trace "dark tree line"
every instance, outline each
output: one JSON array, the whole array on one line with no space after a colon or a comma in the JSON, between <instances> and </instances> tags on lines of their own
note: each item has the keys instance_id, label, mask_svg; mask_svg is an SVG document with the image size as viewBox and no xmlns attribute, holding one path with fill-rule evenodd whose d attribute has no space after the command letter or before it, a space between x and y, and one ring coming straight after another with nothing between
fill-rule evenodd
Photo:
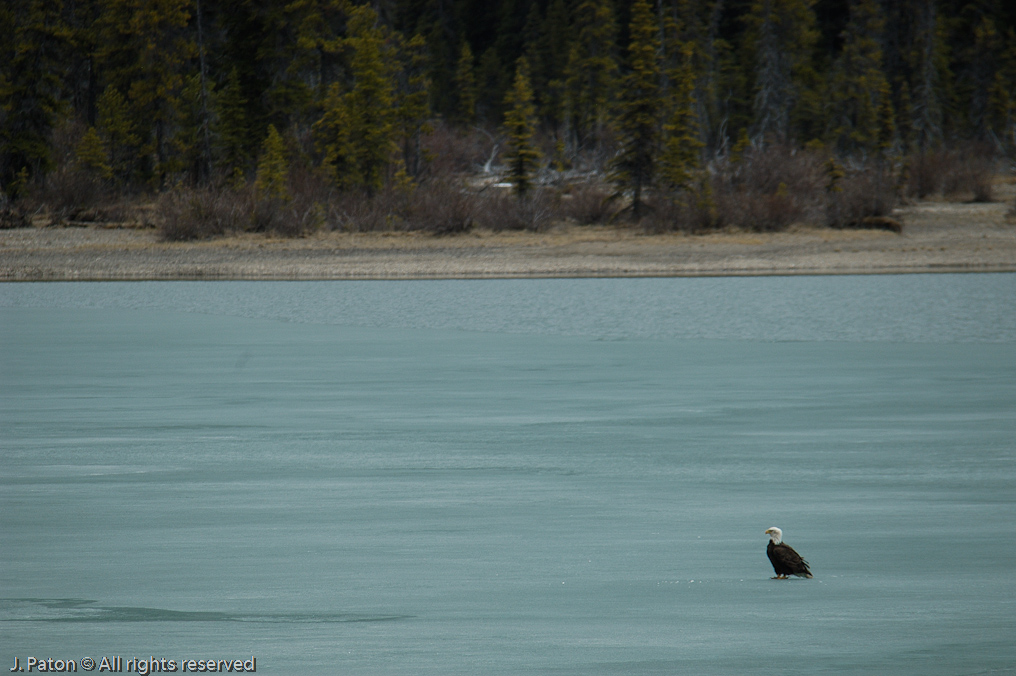
<instances>
[{"instance_id":1,"label":"dark tree line","mask_svg":"<svg viewBox=\"0 0 1016 676\"><path fill-rule=\"evenodd\" d=\"M427 161L421 143L434 119L453 126L505 129L517 165L530 168L538 155L525 155L535 129L556 149L542 160L563 164L584 152L637 190L652 177L678 189L694 183L696 169L713 158L776 142L795 147L822 144L844 158L920 153L957 139L979 140L1008 155L1016 149L1016 4L1008 0L459 0L378 0L362 5L342 0L10 0L0 6L0 187L13 198L68 162L87 169L115 186L161 188L171 183L253 179L259 159L281 134L306 166L322 167L338 186L374 191L397 177L412 181ZM70 153L55 140L75 129Z\"/></svg>"}]
</instances>

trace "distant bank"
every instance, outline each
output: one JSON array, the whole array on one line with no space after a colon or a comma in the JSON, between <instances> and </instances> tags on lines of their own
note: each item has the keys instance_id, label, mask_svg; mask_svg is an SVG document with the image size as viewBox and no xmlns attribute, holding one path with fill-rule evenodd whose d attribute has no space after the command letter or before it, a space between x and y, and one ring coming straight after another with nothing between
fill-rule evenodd
<instances>
[{"instance_id":1,"label":"distant bank","mask_svg":"<svg viewBox=\"0 0 1016 676\"><path fill-rule=\"evenodd\" d=\"M1016 272L1016 224L1007 215L1008 203L975 204L926 202L898 210L905 227L902 234L873 230L840 230L803 226L776 233L723 232L701 236L676 234L650 235L625 227L561 225L540 233L480 231L445 237L414 233L319 233L294 240L251 235L190 243L162 243L154 229L28 228L0 231L0 281L414 279L565 277L709 276L812 274L873 274L951 272Z\"/></svg>"}]
</instances>

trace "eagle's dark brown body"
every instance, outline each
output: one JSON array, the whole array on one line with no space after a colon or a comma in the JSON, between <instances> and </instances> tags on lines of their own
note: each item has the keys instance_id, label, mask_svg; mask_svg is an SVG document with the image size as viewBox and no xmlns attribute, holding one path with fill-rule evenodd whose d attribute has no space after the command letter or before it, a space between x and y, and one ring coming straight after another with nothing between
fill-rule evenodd
<instances>
[{"instance_id":1,"label":"eagle's dark brown body","mask_svg":"<svg viewBox=\"0 0 1016 676\"><path fill-rule=\"evenodd\" d=\"M767 548L767 554L772 564L778 578L785 578L790 575L808 578L812 578L808 563L790 546L782 543L776 544L770 541Z\"/></svg>"}]
</instances>

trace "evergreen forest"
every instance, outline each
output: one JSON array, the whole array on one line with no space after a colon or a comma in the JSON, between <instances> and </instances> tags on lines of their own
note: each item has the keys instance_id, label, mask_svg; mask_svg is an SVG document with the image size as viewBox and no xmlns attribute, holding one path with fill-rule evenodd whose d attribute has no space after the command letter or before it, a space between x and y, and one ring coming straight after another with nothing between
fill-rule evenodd
<instances>
[{"instance_id":1,"label":"evergreen forest","mask_svg":"<svg viewBox=\"0 0 1016 676\"><path fill-rule=\"evenodd\" d=\"M387 0L18 0L0 5L0 186L5 228L23 225L42 212L56 222L116 220L143 201L157 206L145 212L169 239L193 239L244 230L299 234L314 229L420 229L449 234L480 226L539 229L555 219L591 223L625 220L657 230L699 231L730 226L771 231L805 219L837 227L900 227L887 216L899 200L942 194L990 201L992 177L1016 159L1016 2L1004 0Z\"/></svg>"}]
</instances>

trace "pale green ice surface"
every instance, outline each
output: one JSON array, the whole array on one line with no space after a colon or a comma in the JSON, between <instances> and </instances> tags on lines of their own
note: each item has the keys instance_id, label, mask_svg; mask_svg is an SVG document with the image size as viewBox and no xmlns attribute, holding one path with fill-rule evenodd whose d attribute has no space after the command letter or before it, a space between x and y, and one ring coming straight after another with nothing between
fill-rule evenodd
<instances>
[{"instance_id":1,"label":"pale green ice surface","mask_svg":"<svg viewBox=\"0 0 1016 676\"><path fill-rule=\"evenodd\" d=\"M1015 674L1016 650L1016 274L685 280L561 280L428 282L1 284L0 300L0 665L28 657L257 658L259 674ZM811 563L815 580L772 581L763 530L775 524Z\"/></svg>"}]
</instances>

